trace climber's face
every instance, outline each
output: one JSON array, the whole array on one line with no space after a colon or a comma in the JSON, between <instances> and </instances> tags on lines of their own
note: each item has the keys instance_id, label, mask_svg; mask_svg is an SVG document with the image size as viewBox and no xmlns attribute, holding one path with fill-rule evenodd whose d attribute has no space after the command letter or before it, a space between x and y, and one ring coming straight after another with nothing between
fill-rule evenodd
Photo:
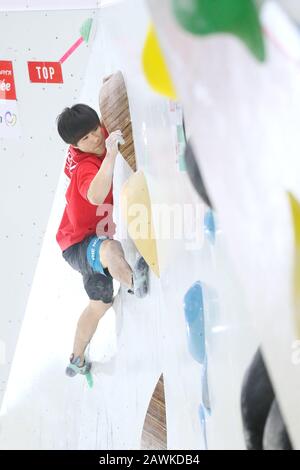
<instances>
[{"instance_id":1,"label":"climber's face","mask_svg":"<svg viewBox=\"0 0 300 470\"><path fill-rule=\"evenodd\" d=\"M75 147L83 152L95 154L100 156L104 154L105 150L105 139L103 130L99 124L96 128L80 139Z\"/></svg>"}]
</instances>

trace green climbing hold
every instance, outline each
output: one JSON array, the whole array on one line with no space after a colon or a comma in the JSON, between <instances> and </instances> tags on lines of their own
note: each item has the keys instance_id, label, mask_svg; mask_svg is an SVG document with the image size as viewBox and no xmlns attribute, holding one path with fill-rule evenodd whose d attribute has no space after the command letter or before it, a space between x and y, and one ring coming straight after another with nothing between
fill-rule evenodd
<instances>
[{"instance_id":1,"label":"green climbing hold","mask_svg":"<svg viewBox=\"0 0 300 470\"><path fill-rule=\"evenodd\" d=\"M91 372L89 372L85 375L87 382L89 388L93 388L93 378Z\"/></svg>"},{"instance_id":2,"label":"green climbing hold","mask_svg":"<svg viewBox=\"0 0 300 470\"><path fill-rule=\"evenodd\" d=\"M84 41L87 42L88 42L91 29L93 20L94 19L90 18L83 23L80 29L80 34Z\"/></svg>"},{"instance_id":3,"label":"green climbing hold","mask_svg":"<svg viewBox=\"0 0 300 470\"><path fill-rule=\"evenodd\" d=\"M200 35L206 35L214 33L229 33L239 37L252 52L259 61L265 61L265 51L263 34L259 19L257 7L253 0L172 0L173 10L176 18L179 23L184 29L193 34Z\"/></svg>"}]
</instances>

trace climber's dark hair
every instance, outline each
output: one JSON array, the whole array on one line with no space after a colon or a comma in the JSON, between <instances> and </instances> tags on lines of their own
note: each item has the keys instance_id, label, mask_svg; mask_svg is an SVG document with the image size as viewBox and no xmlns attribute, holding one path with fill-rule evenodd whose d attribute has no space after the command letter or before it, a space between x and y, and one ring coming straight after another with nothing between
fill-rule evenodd
<instances>
[{"instance_id":1,"label":"climber's dark hair","mask_svg":"<svg viewBox=\"0 0 300 470\"><path fill-rule=\"evenodd\" d=\"M58 132L62 139L67 143L76 146L79 140L100 125L100 121L99 117L94 109L87 105L83 104L77 104L69 108L67 106L57 118L57 126Z\"/></svg>"}]
</instances>

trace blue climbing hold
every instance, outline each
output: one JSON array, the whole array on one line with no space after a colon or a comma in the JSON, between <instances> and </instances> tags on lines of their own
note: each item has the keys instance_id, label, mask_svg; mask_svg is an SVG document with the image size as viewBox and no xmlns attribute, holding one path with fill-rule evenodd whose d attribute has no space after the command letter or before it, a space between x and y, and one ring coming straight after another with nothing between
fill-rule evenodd
<instances>
[{"instance_id":1,"label":"blue climbing hold","mask_svg":"<svg viewBox=\"0 0 300 470\"><path fill-rule=\"evenodd\" d=\"M205 357L204 365L202 371L201 377L202 389L202 403L206 410L209 415L211 414L211 408L209 390L208 385L207 366L207 357Z\"/></svg>"},{"instance_id":2,"label":"blue climbing hold","mask_svg":"<svg viewBox=\"0 0 300 470\"><path fill-rule=\"evenodd\" d=\"M215 243L215 235L216 231L215 220L213 212L211 210L207 210L204 216L204 230L207 237L209 241L213 244Z\"/></svg>"},{"instance_id":3,"label":"blue climbing hold","mask_svg":"<svg viewBox=\"0 0 300 470\"><path fill-rule=\"evenodd\" d=\"M201 283L198 281L188 290L184 297L184 309L187 328L187 335L189 351L195 360L202 364L204 363L205 355L205 338L204 315L203 296Z\"/></svg>"},{"instance_id":4,"label":"blue climbing hold","mask_svg":"<svg viewBox=\"0 0 300 470\"><path fill-rule=\"evenodd\" d=\"M202 433L204 442L204 449L206 450L208 449L207 442L206 423L206 414L204 406L201 403L199 406L198 412L200 423Z\"/></svg>"}]
</instances>

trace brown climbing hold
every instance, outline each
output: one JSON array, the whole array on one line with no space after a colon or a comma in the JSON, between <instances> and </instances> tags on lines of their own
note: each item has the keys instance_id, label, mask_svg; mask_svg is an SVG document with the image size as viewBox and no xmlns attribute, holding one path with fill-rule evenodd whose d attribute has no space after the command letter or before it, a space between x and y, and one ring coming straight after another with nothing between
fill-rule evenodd
<instances>
[{"instance_id":1,"label":"brown climbing hold","mask_svg":"<svg viewBox=\"0 0 300 470\"><path fill-rule=\"evenodd\" d=\"M109 133L120 129L122 131L125 144L120 146L120 152L133 171L136 172L136 162L134 144L133 140L131 119L127 92L123 74L119 71L103 80L103 84L100 91L99 100L100 113L104 124Z\"/></svg>"}]
</instances>

